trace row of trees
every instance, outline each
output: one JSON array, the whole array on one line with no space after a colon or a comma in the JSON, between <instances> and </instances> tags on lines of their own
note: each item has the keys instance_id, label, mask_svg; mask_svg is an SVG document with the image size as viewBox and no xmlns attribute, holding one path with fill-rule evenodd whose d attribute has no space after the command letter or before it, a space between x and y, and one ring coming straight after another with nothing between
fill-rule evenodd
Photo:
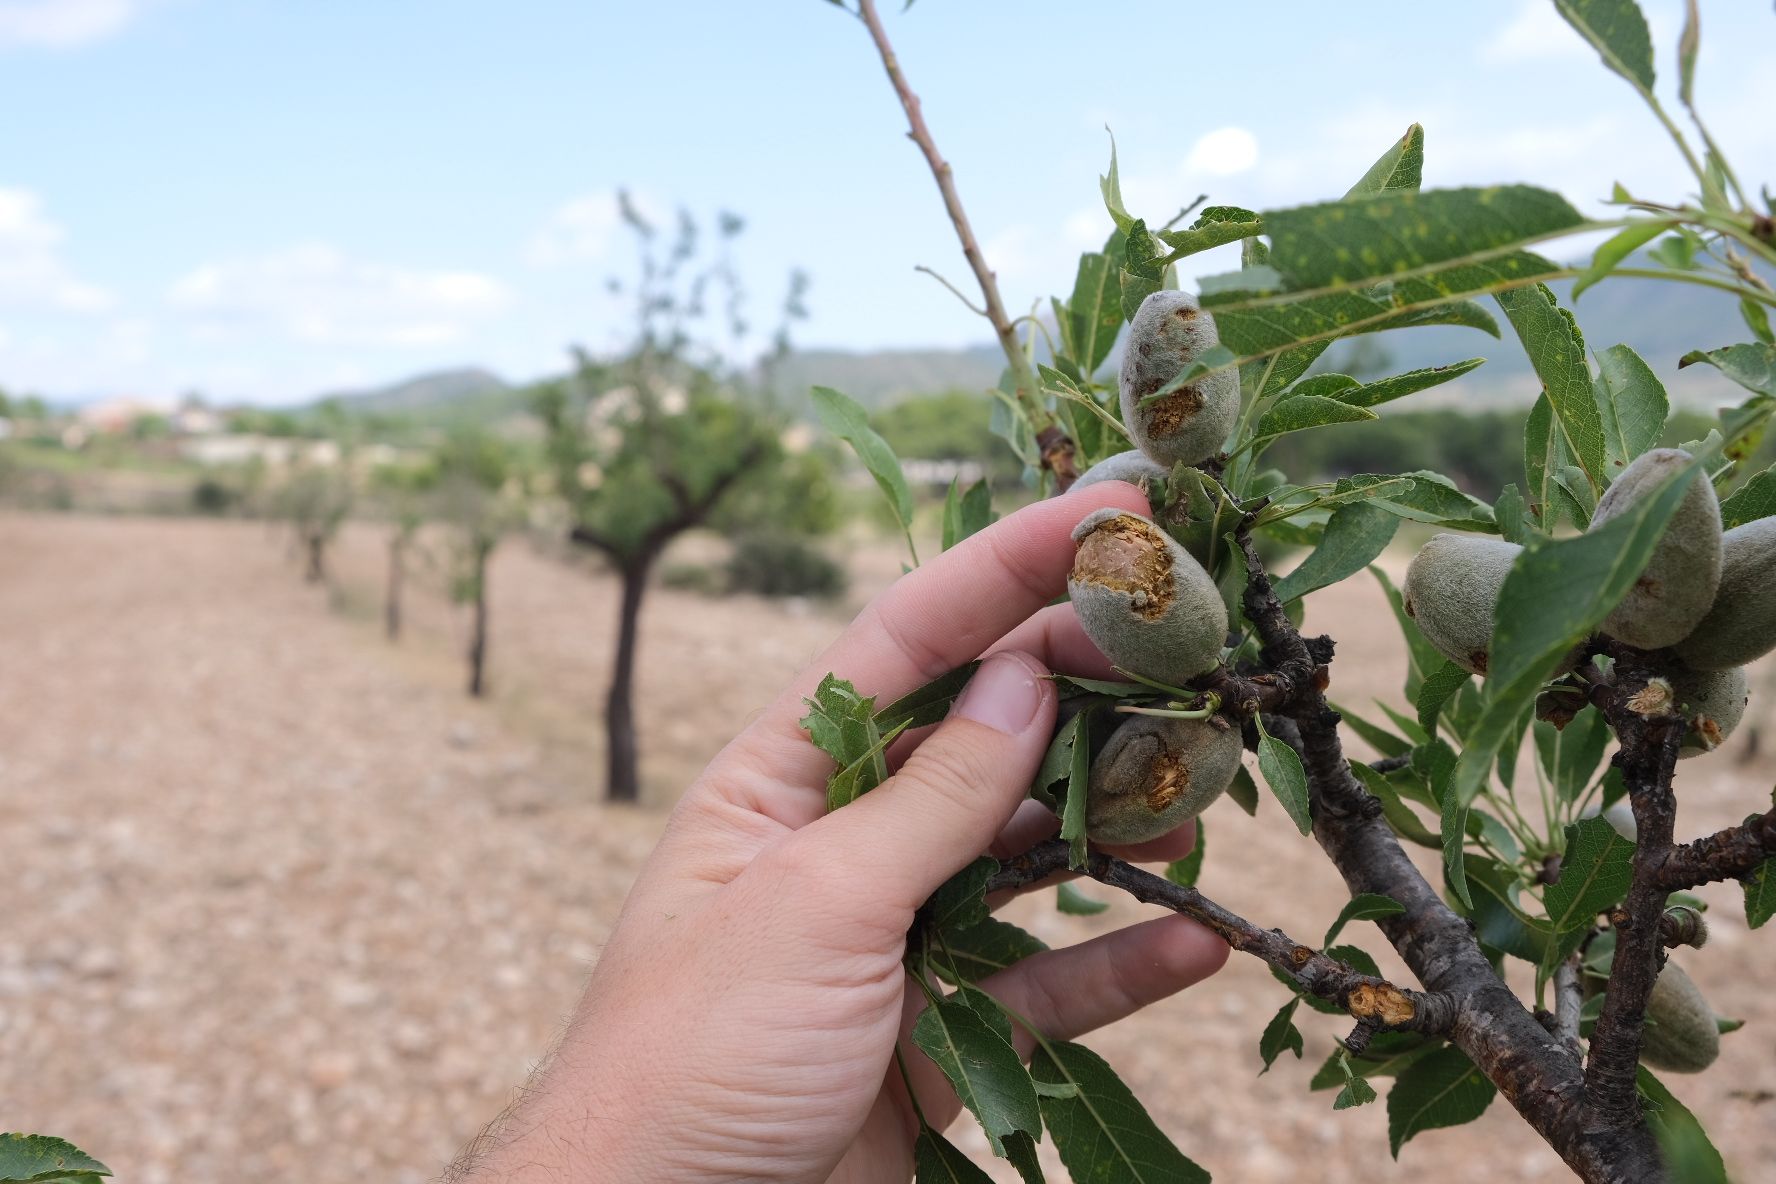
<instances>
[{"instance_id":1,"label":"row of trees","mask_svg":"<svg viewBox=\"0 0 1776 1184\"><path fill-rule=\"evenodd\" d=\"M786 447L789 420L768 393L770 373L788 350L788 324L803 315L803 278L793 275L782 320L758 369L740 365L749 335L744 296L728 254L741 220L722 214L712 251L703 250L701 227L685 214L670 233L646 221L625 198L621 212L639 247L639 278L628 287L637 315L633 343L611 358L576 350L572 373L533 389L529 408L542 438L462 427L428 450L359 475L354 461L364 426L336 407L325 433L338 445L338 461L295 466L272 497L271 510L288 523L308 581L326 580L328 548L353 513L370 515L387 527L384 628L391 641L402 634L402 598L417 553L436 566L441 558L420 546L423 537L443 540L441 560L453 600L469 607L468 692L484 695L489 637L489 563L503 537L521 529L560 536L605 560L622 584L605 709L607 796L615 801L638 801L641 786L634 700L643 601L663 555L674 539L695 528L713 529L735 540L800 540L825 532L838 520L829 452Z\"/></svg>"}]
</instances>

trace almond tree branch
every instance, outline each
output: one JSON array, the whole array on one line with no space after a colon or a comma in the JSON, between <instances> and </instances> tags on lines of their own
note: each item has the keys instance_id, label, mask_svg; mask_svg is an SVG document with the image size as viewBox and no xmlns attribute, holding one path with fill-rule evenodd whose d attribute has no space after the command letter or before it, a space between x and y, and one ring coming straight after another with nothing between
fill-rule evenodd
<instances>
[{"instance_id":1,"label":"almond tree branch","mask_svg":"<svg viewBox=\"0 0 1776 1184\"><path fill-rule=\"evenodd\" d=\"M1776 808L1739 825L1670 849L1658 870L1659 886L1666 892L1688 889L1705 883L1749 875L1768 859L1776 858Z\"/></svg>"},{"instance_id":2,"label":"almond tree branch","mask_svg":"<svg viewBox=\"0 0 1776 1184\"><path fill-rule=\"evenodd\" d=\"M1661 926L1667 892L1660 873L1672 852L1675 804L1671 781L1686 721L1665 709L1643 715L1647 708L1638 695L1653 672L1640 666L1628 651L1618 656L1610 682L1593 688L1593 701L1599 701L1621 744L1613 762L1622 770L1635 820L1637 834L1629 893L1610 919L1617 936L1604 1007L1591 1036L1585 1083L1589 1102L1605 1129L1630 1129L1644 1126L1636 1081L1647 1005L1665 957Z\"/></svg>"},{"instance_id":3,"label":"almond tree branch","mask_svg":"<svg viewBox=\"0 0 1776 1184\"><path fill-rule=\"evenodd\" d=\"M1223 939L1231 948L1260 958L1311 994L1343 1007L1369 1031L1400 1030L1446 1034L1454 1016L1455 1002L1451 997L1398 988L1384 979L1362 974L1345 964L1300 943L1277 929L1262 929L1203 895L1194 887L1180 885L1121 860L1092 851L1082 871L1107 886L1120 889L1144 903L1159 905L1193 918ZM1069 843L1051 838L1004 864L987 885L988 893L1024 887L1068 870Z\"/></svg>"},{"instance_id":4,"label":"almond tree branch","mask_svg":"<svg viewBox=\"0 0 1776 1184\"><path fill-rule=\"evenodd\" d=\"M995 332L1014 379L1017 399L1031 423L1045 467L1053 472L1063 492L1077 476L1074 444L1054 414L1044 405L1037 377L1017 338L1012 320L1007 313L993 272L988 266L958 194L951 165L942 157L924 119L920 100L907 81L876 9L875 0L858 0L858 14L869 31L890 81L908 118L909 136L921 150L934 177L950 219L982 293L985 313Z\"/></svg>"},{"instance_id":5,"label":"almond tree branch","mask_svg":"<svg viewBox=\"0 0 1776 1184\"><path fill-rule=\"evenodd\" d=\"M1664 1178L1657 1147L1647 1126L1640 1119L1605 1127L1589 1103L1580 1064L1564 1041L1546 1030L1499 977L1480 948L1469 922L1453 912L1410 860L1381 815L1380 804L1357 780L1342 752L1338 714L1329 707L1316 677L1303 684L1297 698L1275 716L1270 732L1296 748L1307 772L1314 836L1342 875L1350 892L1385 895L1406 907L1404 913L1379 919L1378 926L1430 994L1454 998L1458 1010L1449 1036L1580 1178L1592 1184L1651 1184ZM1249 515L1234 533L1247 564L1246 612L1264 647L1265 660L1298 669L1315 657L1283 612L1252 541Z\"/></svg>"}]
</instances>

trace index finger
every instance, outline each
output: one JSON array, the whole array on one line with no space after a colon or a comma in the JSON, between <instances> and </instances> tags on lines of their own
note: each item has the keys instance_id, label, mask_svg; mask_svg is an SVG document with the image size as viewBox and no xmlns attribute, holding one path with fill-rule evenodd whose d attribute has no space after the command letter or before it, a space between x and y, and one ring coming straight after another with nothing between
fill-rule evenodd
<instances>
[{"instance_id":1,"label":"index finger","mask_svg":"<svg viewBox=\"0 0 1776 1184\"><path fill-rule=\"evenodd\" d=\"M775 779L796 786L821 787L832 766L829 758L810 744L797 722L806 710L803 702L828 671L853 683L859 693L886 704L943 673L972 660L1063 591L1074 553L1071 532L1082 518L1100 507L1115 507L1146 515L1150 511L1140 491L1124 482L1106 481L1025 507L903 577L868 606L735 743ZM803 825L821 812L824 796L815 792L806 802L782 812L773 802L749 803L790 826Z\"/></svg>"}]
</instances>

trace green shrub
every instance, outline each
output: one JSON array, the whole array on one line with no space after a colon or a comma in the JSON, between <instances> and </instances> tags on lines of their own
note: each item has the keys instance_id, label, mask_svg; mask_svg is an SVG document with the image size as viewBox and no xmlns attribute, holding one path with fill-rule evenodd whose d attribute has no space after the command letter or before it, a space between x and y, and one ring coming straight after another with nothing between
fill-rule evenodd
<instances>
[{"instance_id":1,"label":"green shrub","mask_svg":"<svg viewBox=\"0 0 1776 1184\"><path fill-rule=\"evenodd\" d=\"M831 597L841 594L847 586L846 572L838 563L820 549L799 538L767 534L746 535L737 540L727 571L729 591L753 593L766 596L794 596Z\"/></svg>"}]
</instances>

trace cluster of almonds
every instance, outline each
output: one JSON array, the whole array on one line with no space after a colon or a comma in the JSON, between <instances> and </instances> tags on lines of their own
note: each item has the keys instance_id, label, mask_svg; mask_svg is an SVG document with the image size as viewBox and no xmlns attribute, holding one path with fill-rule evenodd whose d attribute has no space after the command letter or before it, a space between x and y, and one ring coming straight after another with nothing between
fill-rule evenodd
<instances>
[{"instance_id":1,"label":"cluster of almonds","mask_svg":"<svg viewBox=\"0 0 1776 1184\"><path fill-rule=\"evenodd\" d=\"M1068 588L1084 632L1115 665L1155 682L1177 687L1219 665L1229 622L1220 592L1198 561L1155 523L1134 513L1107 508L1090 514L1073 530L1076 552ZM1122 480L1160 490L1176 464L1196 465L1220 452L1237 418L1241 401L1235 370L1214 373L1142 406L1144 402L1219 341L1214 320L1189 293L1166 290L1147 296L1132 320L1119 377L1122 418L1139 447L1103 460L1077 479L1075 488L1105 480ZM1095 841L1130 845L1159 837L1195 817L1227 788L1240 768L1241 735L1222 718L1188 719L1133 715L1116 729L1091 763L1087 812L1088 835Z\"/></svg>"},{"instance_id":2,"label":"cluster of almonds","mask_svg":"<svg viewBox=\"0 0 1776 1184\"><path fill-rule=\"evenodd\" d=\"M1640 650L1663 651L1671 660L1671 677L1653 680L1644 696L1649 709L1677 708L1690 723L1678 755L1691 758L1716 748L1737 726L1748 703L1748 683L1743 666L1776 648L1776 517L1757 520L1723 532L1719 502L1710 481L1694 479L1635 586L1602 624L1601 633ZM1521 548L1500 539L1444 534L1431 539L1409 566L1404 591L1405 609L1437 650L1470 672L1486 675L1500 589ZM1717 1016L1695 984L1675 962L1666 962L1649 1000L1641 1058L1651 1066L1679 1072L1698 1072L1711 1065L1720 1052ZM1649 451L1628 466L1600 499L1591 530L1622 514L1692 460L1679 449ZM1617 802L1602 814L1630 842L1636 838L1635 821L1625 802ZM1582 649L1568 657L1563 669L1571 670L1583 655ZM1603 984L1588 980L1588 990Z\"/></svg>"},{"instance_id":3,"label":"cluster of almonds","mask_svg":"<svg viewBox=\"0 0 1776 1184\"><path fill-rule=\"evenodd\" d=\"M1680 755L1688 758L1712 750L1729 736L1744 714L1749 687L1743 666L1776 648L1776 518L1763 518L1723 532L1718 499L1711 483L1700 476L1692 482L1635 586L1602 624L1600 632L1636 649L1665 652L1673 659L1670 679L1654 681L1651 690L1691 721ZM1453 662L1473 673L1486 675L1495 624L1496 603L1505 578L1522 547L1491 537L1439 534L1422 548L1407 571L1403 604L1429 642ZM1692 460L1681 450L1661 449L1648 452L1626 467L1599 502L1590 526L1594 530L1625 512ZM1570 671L1583 654L1575 650L1563 668Z\"/></svg>"}]
</instances>

